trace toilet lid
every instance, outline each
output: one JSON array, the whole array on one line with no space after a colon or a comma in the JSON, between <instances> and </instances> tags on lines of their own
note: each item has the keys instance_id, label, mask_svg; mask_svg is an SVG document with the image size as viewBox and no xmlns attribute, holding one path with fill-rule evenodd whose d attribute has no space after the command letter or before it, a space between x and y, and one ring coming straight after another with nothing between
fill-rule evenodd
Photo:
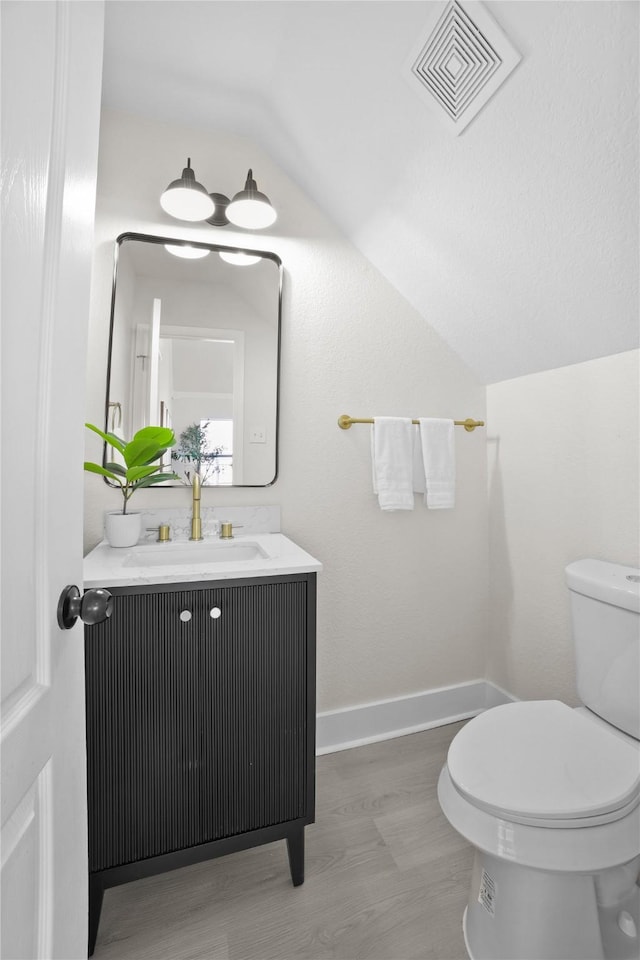
<instances>
[{"instance_id":1,"label":"toilet lid","mask_svg":"<svg viewBox=\"0 0 640 960\"><path fill-rule=\"evenodd\" d=\"M607 814L623 808L640 796L640 751L614 734L594 723L559 701L534 701L511 703L488 710L474 719L459 732L450 745L447 762L449 773L458 790L476 805L502 817L527 818L537 820L570 820Z\"/></svg>"}]
</instances>

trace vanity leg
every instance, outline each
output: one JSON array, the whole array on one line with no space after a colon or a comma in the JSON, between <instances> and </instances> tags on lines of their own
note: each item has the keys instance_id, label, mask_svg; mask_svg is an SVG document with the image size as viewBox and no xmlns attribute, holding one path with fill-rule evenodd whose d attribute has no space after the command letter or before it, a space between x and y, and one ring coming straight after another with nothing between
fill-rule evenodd
<instances>
[{"instance_id":1,"label":"vanity leg","mask_svg":"<svg viewBox=\"0 0 640 960\"><path fill-rule=\"evenodd\" d=\"M304 825L293 830L286 838L290 869L292 881L294 886L301 885L304 881L304 857L305 853L304 844Z\"/></svg>"},{"instance_id":2,"label":"vanity leg","mask_svg":"<svg viewBox=\"0 0 640 960\"><path fill-rule=\"evenodd\" d=\"M91 957L94 952L97 936L104 893L104 885L99 874L89 874L89 907L88 956Z\"/></svg>"}]
</instances>

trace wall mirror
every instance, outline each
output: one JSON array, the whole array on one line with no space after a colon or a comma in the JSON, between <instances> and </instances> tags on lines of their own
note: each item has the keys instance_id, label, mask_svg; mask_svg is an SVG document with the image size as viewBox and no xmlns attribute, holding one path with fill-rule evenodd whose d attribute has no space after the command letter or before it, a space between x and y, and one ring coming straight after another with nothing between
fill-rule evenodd
<instances>
[{"instance_id":1,"label":"wall mirror","mask_svg":"<svg viewBox=\"0 0 640 960\"><path fill-rule=\"evenodd\" d=\"M107 430L128 439L139 429L148 424L170 426L179 442L166 456L166 466L187 482L196 470L205 486L268 486L276 480L278 457L278 414L282 265L276 254L127 233L117 239L111 312L106 415ZM176 479L159 486L178 486ZM108 449L104 459L114 459Z\"/></svg>"}]
</instances>

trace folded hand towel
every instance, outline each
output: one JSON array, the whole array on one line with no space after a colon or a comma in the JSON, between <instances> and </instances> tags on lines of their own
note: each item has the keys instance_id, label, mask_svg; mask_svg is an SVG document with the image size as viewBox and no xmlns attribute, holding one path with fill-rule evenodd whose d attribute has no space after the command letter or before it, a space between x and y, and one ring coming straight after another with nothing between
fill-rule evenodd
<instances>
[{"instance_id":1,"label":"folded hand towel","mask_svg":"<svg viewBox=\"0 0 640 960\"><path fill-rule=\"evenodd\" d=\"M379 505L382 510L413 510L413 428L410 418L375 417L371 431L371 439L374 494L378 494Z\"/></svg>"},{"instance_id":2,"label":"folded hand towel","mask_svg":"<svg viewBox=\"0 0 640 960\"><path fill-rule=\"evenodd\" d=\"M426 484L425 505L432 509L452 508L455 504L455 459L454 426L453 420L430 418L419 419L419 428Z\"/></svg>"}]
</instances>

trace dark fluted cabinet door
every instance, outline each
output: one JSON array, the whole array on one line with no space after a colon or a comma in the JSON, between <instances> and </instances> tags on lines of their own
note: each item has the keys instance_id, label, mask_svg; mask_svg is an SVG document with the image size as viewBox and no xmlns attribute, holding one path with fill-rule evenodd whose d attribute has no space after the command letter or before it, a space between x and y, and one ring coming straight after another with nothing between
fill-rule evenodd
<instances>
[{"instance_id":1,"label":"dark fluted cabinet door","mask_svg":"<svg viewBox=\"0 0 640 960\"><path fill-rule=\"evenodd\" d=\"M86 637L89 871L107 877L114 868L147 860L191 848L214 843L282 824L314 821L315 633L315 574L238 583L232 581L199 585L114 589L114 610L110 620L93 628Z\"/></svg>"}]
</instances>

